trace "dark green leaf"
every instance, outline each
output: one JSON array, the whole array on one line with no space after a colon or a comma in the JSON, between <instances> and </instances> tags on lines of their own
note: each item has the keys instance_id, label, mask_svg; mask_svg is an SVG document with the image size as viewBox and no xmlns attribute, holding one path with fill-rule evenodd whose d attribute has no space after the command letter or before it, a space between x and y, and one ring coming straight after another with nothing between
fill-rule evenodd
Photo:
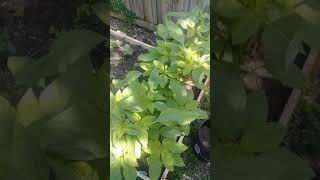
<instances>
[{"instance_id":1,"label":"dark green leaf","mask_svg":"<svg viewBox=\"0 0 320 180\"><path fill-rule=\"evenodd\" d=\"M37 67L36 62L34 59L27 57L18 57L12 56L14 57L9 57L7 63L9 69L14 76L15 79L18 84L22 84L31 85L35 84L40 79L41 73L42 71Z\"/></svg>"},{"instance_id":2,"label":"dark green leaf","mask_svg":"<svg viewBox=\"0 0 320 180\"><path fill-rule=\"evenodd\" d=\"M156 101L154 104L155 108L160 111L164 111L168 108L166 104L160 101Z\"/></svg>"},{"instance_id":3,"label":"dark green leaf","mask_svg":"<svg viewBox=\"0 0 320 180\"><path fill-rule=\"evenodd\" d=\"M162 74L161 74L159 78L160 86L162 88L164 88L168 82L168 79L166 75Z\"/></svg>"},{"instance_id":4,"label":"dark green leaf","mask_svg":"<svg viewBox=\"0 0 320 180\"><path fill-rule=\"evenodd\" d=\"M187 146L181 143L175 141L175 139L168 138L164 138L162 142L162 146L169 150L170 152L175 153L181 153L187 150L188 148Z\"/></svg>"},{"instance_id":5,"label":"dark green leaf","mask_svg":"<svg viewBox=\"0 0 320 180\"><path fill-rule=\"evenodd\" d=\"M231 0L227 1L223 0L217 0L215 3L214 10L215 12L221 16L222 16L230 18L235 18L240 16L246 10L238 0Z\"/></svg>"},{"instance_id":6,"label":"dark green leaf","mask_svg":"<svg viewBox=\"0 0 320 180\"><path fill-rule=\"evenodd\" d=\"M138 56L138 60L144 62L150 62L157 59L159 57L157 56L153 53L149 53L147 54L142 54Z\"/></svg>"},{"instance_id":7,"label":"dark green leaf","mask_svg":"<svg viewBox=\"0 0 320 180\"><path fill-rule=\"evenodd\" d=\"M239 66L226 63L217 63L217 61L213 67L214 76L213 74L213 84L215 84L215 93L213 93L213 99L216 99L213 103L214 109L213 113L215 117L212 123L216 125L213 128L213 132L220 138L227 141L232 140L236 140L241 133L242 127L243 122L240 115L246 106L246 93L244 89L243 85L240 79L240 73Z\"/></svg>"},{"instance_id":8,"label":"dark green leaf","mask_svg":"<svg viewBox=\"0 0 320 180\"><path fill-rule=\"evenodd\" d=\"M188 92L186 88L183 83L173 79L171 79L170 82L170 88L173 92L175 99L176 100L178 104L182 105L186 102L186 98L188 94Z\"/></svg>"},{"instance_id":9,"label":"dark green leaf","mask_svg":"<svg viewBox=\"0 0 320 180\"><path fill-rule=\"evenodd\" d=\"M285 84L294 87L299 88L303 87L304 83L304 78L302 73L294 63L294 59L287 59L285 54L288 48L290 43L293 39L294 36L299 28L304 25L303 21L298 16L292 15L287 17L279 19L268 26L263 33L263 37L262 41L264 46L265 56L266 62L265 60L265 65L268 71L270 71L273 75L275 77ZM276 39L277 43L274 43Z\"/></svg>"},{"instance_id":10,"label":"dark green leaf","mask_svg":"<svg viewBox=\"0 0 320 180\"><path fill-rule=\"evenodd\" d=\"M154 68L150 75L148 79L148 84L151 90L154 90L159 86L160 82L159 71L155 68Z\"/></svg>"},{"instance_id":11,"label":"dark green leaf","mask_svg":"<svg viewBox=\"0 0 320 180\"><path fill-rule=\"evenodd\" d=\"M87 55L91 49L93 49L98 43L102 42L105 38L101 35L95 32L86 30L71 30L73 31L65 32L61 33L59 37L54 41L50 49L50 53L42 57L39 61L39 66L42 67L42 72L46 75L53 75L58 72L65 72L68 67L85 55Z\"/></svg>"},{"instance_id":12,"label":"dark green leaf","mask_svg":"<svg viewBox=\"0 0 320 180\"><path fill-rule=\"evenodd\" d=\"M262 20L253 13L249 11L240 16L232 26L232 44L239 44L244 42L251 38L257 33L258 33L259 27L262 21Z\"/></svg>"},{"instance_id":13,"label":"dark green leaf","mask_svg":"<svg viewBox=\"0 0 320 180\"><path fill-rule=\"evenodd\" d=\"M173 108L169 108L164 111L162 111L157 121L167 126L180 125L184 125L189 124L198 117L198 113L189 111L184 111Z\"/></svg>"},{"instance_id":14,"label":"dark green leaf","mask_svg":"<svg viewBox=\"0 0 320 180\"><path fill-rule=\"evenodd\" d=\"M180 155L181 154L173 154L174 161L174 165L180 167L186 166L185 165L185 164L183 160Z\"/></svg>"},{"instance_id":15,"label":"dark green leaf","mask_svg":"<svg viewBox=\"0 0 320 180\"><path fill-rule=\"evenodd\" d=\"M80 161L76 162L72 162L54 159L50 158L49 162L55 174L55 176L57 180L100 180L100 179L97 173L90 165L85 162Z\"/></svg>"},{"instance_id":16,"label":"dark green leaf","mask_svg":"<svg viewBox=\"0 0 320 180\"><path fill-rule=\"evenodd\" d=\"M182 134L182 132L178 129L170 127L162 127L160 130L161 137L162 136L168 138L176 139L176 138Z\"/></svg>"},{"instance_id":17,"label":"dark green leaf","mask_svg":"<svg viewBox=\"0 0 320 180\"><path fill-rule=\"evenodd\" d=\"M149 140L148 145L149 153L153 155L158 157L160 156L161 144L158 140L152 141L154 140L150 141Z\"/></svg>"},{"instance_id":18,"label":"dark green leaf","mask_svg":"<svg viewBox=\"0 0 320 180\"><path fill-rule=\"evenodd\" d=\"M243 112L243 117L244 121L243 125L244 129L261 126L267 122L268 108L268 106L266 96L264 92L262 91L258 91L248 94L247 99L247 106L245 110Z\"/></svg>"},{"instance_id":19,"label":"dark green leaf","mask_svg":"<svg viewBox=\"0 0 320 180\"><path fill-rule=\"evenodd\" d=\"M169 35L167 30L165 26L161 24L159 24L158 27L157 31L157 35L158 35L163 39L167 39Z\"/></svg>"},{"instance_id":20,"label":"dark green leaf","mask_svg":"<svg viewBox=\"0 0 320 180\"><path fill-rule=\"evenodd\" d=\"M123 175L125 180L136 180L137 178L137 174L136 169L135 167L127 166L123 166Z\"/></svg>"},{"instance_id":21,"label":"dark green leaf","mask_svg":"<svg viewBox=\"0 0 320 180\"><path fill-rule=\"evenodd\" d=\"M104 112L101 112L91 105L84 105L84 104L68 108L59 114L52 118L36 122L28 129L35 141L37 141L49 151L54 152L61 155L67 159L76 160L90 160L98 158L104 158L107 154L106 150L107 143L105 139L107 136L107 123L105 120L107 117Z\"/></svg>"},{"instance_id":22,"label":"dark green leaf","mask_svg":"<svg viewBox=\"0 0 320 180\"><path fill-rule=\"evenodd\" d=\"M188 136L190 132L190 125L182 125L181 127L181 131L186 135Z\"/></svg>"},{"instance_id":23,"label":"dark green leaf","mask_svg":"<svg viewBox=\"0 0 320 180\"><path fill-rule=\"evenodd\" d=\"M242 150L246 152L256 153L257 152L266 152L271 151L277 149L284 137L286 132L286 128L282 127L281 125L272 123L268 123L268 124L259 127L248 129L248 130L241 139L240 145Z\"/></svg>"},{"instance_id":24,"label":"dark green leaf","mask_svg":"<svg viewBox=\"0 0 320 180\"><path fill-rule=\"evenodd\" d=\"M174 169L174 159L172 155L174 154L169 152L170 151L162 150L161 153L161 159L164 166L171 171L175 170Z\"/></svg>"},{"instance_id":25,"label":"dark green leaf","mask_svg":"<svg viewBox=\"0 0 320 180\"><path fill-rule=\"evenodd\" d=\"M44 115L49 116L62 111L67 106L70 96L70 92L68 92L62 81L58 79L54 81L48 86L47 86L41 94L39 98L40 108L40 110L43 116Z\"/></svg>"},{"instance_id":26,"label":"dark green leaf","mask_svg":"<svg viewBox=\"0 0 320 180\"><path fill-rule=\"evenodd\" d=\"M26 93L22 98L19 103L17 109L17 119L24 127L28 126L32 123L40 118L40 108L39 103L34 94L31 88Z\"/></svg>"},{"instance_id":27,"label":"dark green leaf","mask_svg":"<svg viewBox=\"0 0 320 180\"><path fill-rule=\"evenodd\" d=\"M149 159L148 157L149 171L149 176L151 180L158 180L159 177L161 173L162 168L162 164L160 159L161 158L153 155L150 155Z\"/></svg>"},{"instance_id":28,"label":"dark green leaf","mask_svg":"<svg viewBox=\"0 0 320 180\"><path fill-rule=\"evenodd\" d=\"M18 123L15 119L15 113L13 109L7 101L0 96L0 145L1 149L0 158L0 165L1 169L0 172L1 178L5 179L10 177L15 178L19 176L24 179L29 180L29 179L38 180L48 179L49 173L49 169L46 160L45 154L39 146L35 142L30 135L23 126ZM2 172L3 168L9 170L5 174Z\"/></svg>"},{"instance_id":29,"label":"dark green leaf","mask_svg":"<svg viewBox=\"0 0 320 180\"><path fill-rule=\"evenodd\" d=\"M172 36L170 37L182 44L184 44L185 40L185 36L181 28L175 24L175 23L170 20L169 19L166 23L167 29L169 31L169 35Z\"/></svg>"},{"instance_id":30,"label":"dark green leaf","mask_svg":"<svg viewBox=\"0 0 320 180\"><path fill-rule=\"evenodd\" d=\"M115 159L112 159L110 162L110 179L121 180L122 180L121 166L119 161Z\"/></svg>"}]
</instances>

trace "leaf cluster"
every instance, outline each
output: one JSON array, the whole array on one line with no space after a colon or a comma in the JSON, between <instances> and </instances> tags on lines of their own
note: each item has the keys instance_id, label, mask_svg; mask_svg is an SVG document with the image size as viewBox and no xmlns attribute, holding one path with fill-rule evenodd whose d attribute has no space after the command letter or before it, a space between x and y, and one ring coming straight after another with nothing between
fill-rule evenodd
<instances>
[{"instance_id":1,"label":"leaf cluster","mask_svg":"<svg viewBox=\"0 0 320 180\"><path fill-rule=\"evenodd\" d=\"M193 84L197 87L201 89L205 88L203 80L205 77L209 77L210 71L210 41L209 20L209 16L207 13L203 13L200 9L196 8L191 13L182 12L178 13L176 12L168 13L167 16L165 25L159 24L156 34L159 38L157 40L157 47L149 50L148 54L139 55L140 67L145 71L143 75L152 77L154 79L160 79L161 87L165 86L166 78L171 79L177 79L182 81L186 81L191 79ZM176 23L168 17L178 17Z\"/></svg>"},{"instance_id":2,"label":"leaf cluster","mask_svg":"<svg viewBox=\"0 0 320 180\"><path fill-rule=\"evenodd\" d=\"M304 161L280 146L287 129L281 125L271 122L267 122L268 106L265 93L261 90L253 92L247 92L240 76L242 70L241 66L253 53L257 49L263 49L262 66L275 78L279 80L285 85L297 88L304 87L305 80L300 69L293 61L299 52L306 54L303 47L307 45L311 48L319 48L319 43L316 39L319 28L319 2L310 0L305 1L293 0L284 1L276 0L250 0L246 1L240 0L231 0L227 1L217 0L214 5L213 13L215 17L214 23L214 42L213 49L216 61L214 66L214 102L213 121L214 149L215 175L217 179L236 179L240 177L247 179L300 179L312 177L312 171Z\"/></svg>"},{"instance_id":3,"label":"leaf cluster","mask_svg":"<svg viewBox=\"0 0 320 180\"><path fill-rule=\"evenodd\" d=\"M105 171L100 168L106 160L107 153L105 137L107 136L106 123L106 111L102 110L106 106L105 79L107 78L104 66L98 69L93 69L89 54L90 50L103 41L104 37L92 31L80 30L73 30L61 34L53 43L49 53L39 58L23 57L9 57L8 66L17 83L29 88L15 107L0 96L0 142L2 151L0 157L0 179L44 180L54 178L58 180L62 179L79 180L96 180L106 178Z\"/></svg>"},{"instance_id":4,"label":"leaf cluster","mask_svg":"<svg viewBox=\"0 0 320 180\"><path fill-rule=\"evenodd\" d=\"M260 1L252 0L247 1L237 0L233 0L225 1L219 0L215 2L213 12L216 18L214 22L214 44L213 49L218 61L229 62L236 64L242 64L248 55L250 57L257 47L261 47L263 52L263 65L267 71L271 73L273 77L277 78L284 84L292 87L301 88L305 85L305 78L299 68L294 61L298 53L306 54L305 49L305 45L316 49L320 47L318 37L320 17L319 8L319 2L312 0L301 1L299 0L290 0L286 1L276 0L264 0Z\"/></svg>"}]
</instances>

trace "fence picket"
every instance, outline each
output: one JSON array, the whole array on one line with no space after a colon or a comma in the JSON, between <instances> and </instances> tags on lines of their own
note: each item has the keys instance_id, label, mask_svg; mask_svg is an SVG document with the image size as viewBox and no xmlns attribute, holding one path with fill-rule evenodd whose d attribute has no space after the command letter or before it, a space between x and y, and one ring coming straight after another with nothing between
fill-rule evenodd
<instances>
[{"instance_id":1,"label":"fence picket","mask_svg":"<svg viewBox=\"0 0 320 180\"><path fill-rule=\"evenodd\" d=\"M166 14L171 11L190 11L195 7L200 6L198 7L202 8L204 3L210 0L125 0L125 3L128 8L129 9L136 14L138 18L152 24L156 25L162 23L164 23L165 14ZM209 8L205 8L205 11L209 12Z\"/></svg>"}]
</instances>

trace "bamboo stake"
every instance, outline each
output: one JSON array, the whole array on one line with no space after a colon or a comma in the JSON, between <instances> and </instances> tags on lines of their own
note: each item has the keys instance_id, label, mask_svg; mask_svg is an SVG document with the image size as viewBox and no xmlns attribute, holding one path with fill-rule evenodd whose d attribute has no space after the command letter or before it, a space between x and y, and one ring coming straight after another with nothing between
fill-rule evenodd
<instances>
[{"instance_id":1,"label":"bamboo stake","mask_svg":"<svg viewBox=\"0 0 320 180\"><path fill-rule=\"evenodd\" d=\"M144 180L149 180L151 179L138 171L137 172L137 176Z\"/></svg>"},{"instance_id":2,"label":"bamboo stake","mask_svg":"<svg viewBox=\"0 0 320 180\"><path fill-rule=\"evenodd\" d=\"M110 30L111 35L123 40L129 42L130 44L134 44L142 47L146 49L152 48L156 48L155 47L140 41L130 37L124 33L120 31L119 30L115 31L111 29Z\"/></svg>"}]
</instances>

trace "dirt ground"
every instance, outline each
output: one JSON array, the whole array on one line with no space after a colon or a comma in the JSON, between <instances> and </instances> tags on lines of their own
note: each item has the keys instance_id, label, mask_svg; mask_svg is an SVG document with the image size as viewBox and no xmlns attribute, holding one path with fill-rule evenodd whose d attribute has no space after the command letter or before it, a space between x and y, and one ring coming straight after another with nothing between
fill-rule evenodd
<instances>
[{"instance_id":1,"label":"dirt ground","mask_svg":"<svg viewBox=\"0 0 320 180\"><path fill-rule=\"evenodd\" d=\"M137 64L137 60L139 55L147 52L147 50L139 46L130 45L131 49L132 47L133 53L132 55L124 55L124 54L121 48L114 48L110 53L110 69L111 77L113 77L117 79L123 79L129 70L137 70L141 71L142 70L138 68Z\"/></svg>"},{"instance_id":2,"label":"dirt ground","mask_svg":"<svg viewBox=\"0 0 320 180\"><path fill-rule=\"evenodd\" d=\"M127 35L135 39L143 42L150 45L155 46L156 44L156 37L154 33L148 30L135 25L133 25L127 30L129 31L125 32ZM123 23L121 20L111 17L110 20L110 28L114 30L120 30L123 28L121 28Z\"/></svg>"},{"instance_id":3,"label":"dirt ground","mask_svg":"<svg viewBox=\"0 0 320 180\"><path fill-rule=\"evenodd\" d=\"M124 44L129 44L130 46L133 50L133 54L131 55L124 55L121 48L115 48L110 51L110 63L111 77L113 77L117 79L121 79L124 78L126 73L131 70L140 70L137 65L139 55L147 52L147 49L145 49L139 46L134 45L130 45L128 42L124 42L120 40L123 48ZM155 38L155 34L152 32L135 25L132 25L128 30L126 33L129 36L133 38L151 45L156 45ZM123 25L122 21L118 19L110 17L110 28L113 30L120 30ZM114 40L118 40L114 37L110 37Z\"/></svg>"}]
</instances>

